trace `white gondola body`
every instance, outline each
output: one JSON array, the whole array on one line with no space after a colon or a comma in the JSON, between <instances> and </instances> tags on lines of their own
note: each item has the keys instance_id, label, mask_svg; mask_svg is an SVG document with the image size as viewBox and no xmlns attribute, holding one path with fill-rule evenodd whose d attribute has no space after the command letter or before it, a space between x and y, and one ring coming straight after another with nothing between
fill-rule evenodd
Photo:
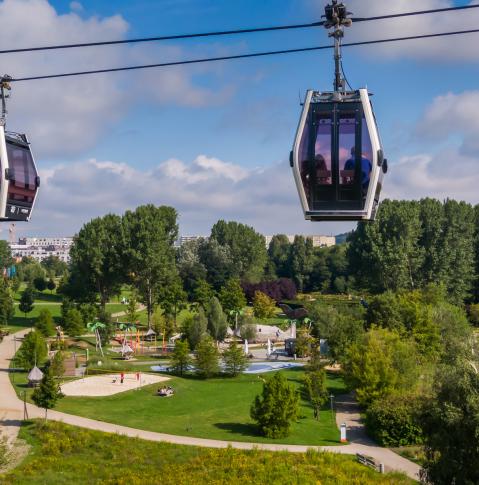
<instances>
[{"instance_id":1,"label":"white gondola body","mask_svg":"<svg viewBox=\"0 0 479 485\"><path fill-rule=\"evenodd\" d=\"M29 221L33 210L39 187L40 181L34 159L25 135L21 135L5 133L4 126L0 125L0 221ZM15 149L22 157L21 161L12 160L11 154L15 153Z\"/></svg>"},{"instance_id":2,"label":"white gondola body","mask_svg":"<svg viewBox=\"0 0 479 485\"><path fill-rule=\"evenodd\" d=\"M347 94L342 101L337 101L334 93L325 93L309 90L306 95L301 116L299 123L291 156L291 164L305 219L314 221L369 220L374 220L379 200L383 176L387 169L387 161L384 161L383 152L374 114L367 90L362 89ZM330 203L323 204L324 207L315 207L315 202L305 189L304 178L301 173L301 165L302 161L300 155L301 146L306 137L317 136L309 127L312 105L320 106L323 105L347 107L348 103L352 106L361 106L363 119L362 123L367 129L371 151L370 156L371 168L367 190L357 196L358 207L350 207L344 208L341 203L334 200L334 196ZM335 157L339 157L339 148L337 148L338 154L333 153L335 142L331 141L330 171L338 170L335 181L341 179L339 164L332 161Z\"/></svg>"}]
</instances>

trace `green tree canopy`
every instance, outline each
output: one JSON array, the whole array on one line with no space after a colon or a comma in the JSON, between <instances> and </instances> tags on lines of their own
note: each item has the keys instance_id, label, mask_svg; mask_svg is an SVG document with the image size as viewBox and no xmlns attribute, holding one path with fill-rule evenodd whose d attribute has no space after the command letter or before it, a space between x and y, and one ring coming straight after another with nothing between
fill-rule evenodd
<instances>
[{"instance_id":1,"label":"green tree canopy","mask_svg":"<svg viewBox=\"0 0 479 485\"><path fill-rule=\"evenodd\" d=\"M103 309L111 297L119 293L121 285L125 280L125 262L124 258L125 236L122 224L122 220L118 215L109 214L105 216L94 219L84 225L75 237L70 252L70 276L67 284L63 291L72 299L79 301L95 302L98 296Z\"/></svg>"},{"instance_id":2,"label":"green tree canopy","mask_svg":"<svg viewBox=\"0 0 479 485\"><path fill-rule=\"evenodd\" d=\"M278 234L273 236L268 248L268 256L273 265L274 271L277 277L291 277L290 256L291 245L286 235L282 234Z\"/></svg>"},{"instance_id":3,"label":"green tree canopy","mask_svg":"<svg viewBox=\"0 0 479 485\"><path fill-rule=\"evenodd\" d=\"M53 318L51 313L47 308L42 308L40 311L38 316L35 321L35 327L44 337L48 337L54 334L55 331Z\"/></svg>"},{"instance_id":4,"label":"green tree canopy","mask_svg":"<svg viewBox=\"0 0 479 485\"><path fill-rule=\"evenodd\" d=\"M261 434L269 438L280 438L288 436L290 431L291 423L297 419L299 410L299 396L295 389L286 379L280 371L264 382L262 394L257 396L251 407L250 414L252 419L257 422Z\"/></svg>"},{"instance_id":5,"label":"green tree canopy","mask_svg":"<svg viewBox=\"0 0 479 485\"><path fill-rule=\"evenodd\" d=\"M211 299L215 294L213 287L204 279L201 279L197 281L193 291L193 300L205 309Z\"/></svg>"},{"instance_id":6,"label":"green tree canopy","mask_svg":"<svg viewBox=\"0 0 479 485\"><path fill-rule=\"evenodd\" d=\"M192 363L192 359L190 355L190 350L187 339L184 341L180 340L176 340L174 350L171 359L170 364L170 368L175 372L182 376L188 369L188 368Z\"/></svg>"},{"instance_id":7,"label":"green tree canopy","mask_svg":"<svg viewBox=\"0 0 479 485\"><path fill-rule=\"evenodd\" d=\"M232 376L236 376L244 371L248 366L248 359L241 346L240 346L233 340L229 345L227 349L223 351L223 360L225 367L225 372Z\"/></svg>"},{"instance_id":8,"label":"green tree canopy","mask_svg":"<svg viewBox=\"0 0 479 485\"><path fill-rule=\"evenodd\" d=\"M11 319L14 315L14 303L11 291L4 279L0 280L0 325L7 325Z\"/></svg>"},{"instance_id":9,"label":"green tree canopy","mask_svg":"<svg viewBox=\"0 0 479 485\"><path fill-rule=\"evenodd\" d=\"M204 311L201 306L193 317L185 319L184 324L183 333L186 337L189 343L190 348L194 350L197 346L200 341L207 333L208 321Z\"/></svg>"},{"instance_id":10,"label":"green tree canopy","mask_svg":"<svg viewBox=\"0 0 479 485\"><path fill-rule=\"evenodd\" d=\"M82 335L85 331L85 324L81 314L79 310L75 308L72 308L67 311L63 324L63 327L67 334L71 336L78 336Z\"/></svg>"},{"instance_id":11,"label":"green tree canopy","mask_svg":"<svg viewBox=\"0 0 479 485\"><path fill-rule=\"evenodd\" d=\"M472 362L470 354L468 359L457 359L454 363L440 367L435 377L433 394L425 406L421 420L424 435L426 455L426 461L424 465L424 477L428 482L436 484L472 484L479 483L479 450L477 438L479 434L479 383L478 362Z\"/></svg>"},{"instance_id":12,"label":"green tree canopy","mask_svg":"<svg viewBox=\"0 0 479 485\"><path fill-rule=\"evenodd\" d=\"M234 266L234 274L243 280L254 282L258 282L262 277L267 260L267 255L264 236L256 232L252 227L232 221L228 222L220 220L212 227L211 234L211 240L217 241L219 245L228 247Z\"/></svg>"},{"instance_id":13,"label":"green tree canopy","mask_svg":"<svg viewBox=\"0 0 479 485\"><path fill-rule=\"evenodd\" d=\"M19 305L19 310L26 315L32 311L34 307L34 291L31 287L27 287L22 293Z\"/></svg>"},{"instance_id":14,"label":"green tree canopy","mask_svg":"<svg viewBox=\"0 0 479 485\"><path fill-rule=\"evenodd\" d=\"M257 290L254 295L253 304L253 309L255 317L262 319L271 318L275 316L276 310L276 302L266 294L262 292Z\"/></svg>"},{"instance_id":15,"label":"green tree canopy","mask_svg":"<svg viewBox=\"0 0 479 485\"><path fill-rule=\"evenodd\" d=\"M413 390L417 380L417 355L414 343L401 337L397 333L384 329L374 328L365 334L360 342L352 344L347 353L344 364L345 379L356 391L356 396L359 403L366 407L377 399L398 391Z\"/></svg>"},{"instance_id":16,"label":"green tree canopy","mask_svg":"<svg viewBox=\"0 0 479 485\"><path fill-rule=\"evenodd\" d=\"M198 375L204 378L209 378L219 373L219 352L214 342L210 336L204 335L197 346L195 360L196 371Z\"/></svg>"},{"instance_id":17,"label":"green tree canopy","mask_svg":"<svg viewBox=\"0 0 479 485\"><path fill-rule=\"evenodd\" d=\"M156 207L152 204L138 207L135 211L127 211L123 218L126 241L125 260L128 269L129 279L137 291L141 302L146 306L148 318L148 326L151 327L151 316L159 300L162 287L168 284L176 271L175 264L175 252L173 246L178 234L177 215L175 209L166 206Z\"/></svg>"},{"instance_id":18,"label":"green tree canopy","mask_svg":"<svg viewBox=\"0 0 479 485\"><path fill-rule=\"evenodd\" d=\"M231 312L239 312L245 307L247 303L245 295L241 285L239 278L230 278L226 283L221 289L219 294L219 298L224 311L228 314Z\"/></svg>"},{"instance_id":19,"label":"green tree canopy","mask_svg":"<svg viewBox=\"0 0 479 485\"><path fill-rule=\"evenodd\" d=\"M208 327L207 327L210 334L217 342L223 342L227 335L228 324L226 315L224 313L218 298L214 297L210 301L207 310Z\"/></svg>"},{"instance_id":20,"label":"green tree canopy","mask_svg":"<svg viewBox=\"0 0 479 485\"><path fill-rule=\"evenodd\" d=\"M36 331L31 331L24 338L21 346L17 354L16 362L22 367L27 370L31 369L36 365L41 365L47 356L47 349L46 342L40 332Z\"/></svg>"},{"instance_id":21,"label":"green tree canopy","mask_svg":"<svg viewBox=\"0 0 479 485\"><path fill-rule=\"evenodd\" d=\"M49 367L47 367L39 386L34 391L32 395L32 400L37 406L45 409L45 419L47 419L47 410L54 408L58 400L63 397L58 384L54 379Z\"/></svg>"}]
</instances>

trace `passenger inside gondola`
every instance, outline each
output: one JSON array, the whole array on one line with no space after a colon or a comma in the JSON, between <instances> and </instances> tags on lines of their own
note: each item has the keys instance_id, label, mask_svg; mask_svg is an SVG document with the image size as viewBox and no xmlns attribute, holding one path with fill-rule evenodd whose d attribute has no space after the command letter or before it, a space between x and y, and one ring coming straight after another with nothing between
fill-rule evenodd
<instances>
[{"instance_id":1,"label":"passenger inside gondola","mask_svg":"<svg viewBox=\"0 0 479 485\"><path fill-rule=\"evenodd\" d=\"M369 184L371 171L372 171L372 165L370 160L366 158L363 153L361 156L361 182L363 190L367 190ZM344 167L345 171L354 171L356 166L355 156L356 148L352 146L351 151L351 157L346 162Z\"/></svg>"}]
</instances>

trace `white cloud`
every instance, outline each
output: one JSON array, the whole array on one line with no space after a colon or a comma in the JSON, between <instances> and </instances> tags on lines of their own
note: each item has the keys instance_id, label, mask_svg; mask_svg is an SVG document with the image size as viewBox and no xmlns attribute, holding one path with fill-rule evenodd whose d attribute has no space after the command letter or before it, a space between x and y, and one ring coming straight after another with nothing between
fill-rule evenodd
<instances>
[{"instance_id":1,"label":"white cloud","mask_svg":"<svg viewBox=\"0 0 479 485\"><path fill-rule=\"evenodd\" d=\"M416 35L472 29L476 29L479 21L479 8L462 11L438 13L359 23L346 30L345 42L401 37ZM389 58L401 58L443 60L452 60L462 62L476 62L479 58L479 51L476 47L478 33L458 36L399 42L367 47L358 52L354 47L347 51L352 55L364 55L370 58L377 56ZM398 13L449 7L454 6L454 2L450 0L399 0L392 2L387 2L383 0L347 0L347 5L354 17L371 17ZM318 13L323 13L326 0L310 0L314 10Z\"/></svg>"},{"instance_id":2,"label":"white cloud","mask_svg":"<svg viewBox=\"0 0 479 485\"><path fill-rule=\"evenodd\" d=\"M478 203L477 188L479 180L479 141L477 135L479 128L479 119L477 115L479 108L479 91L467 91L459 94L448 93L434 99L417 124L412 127L413 137L429 148L426 153L404 156L395 164L391 165L391 173L386 180L386 195L392 198L404 198L411 199L431 196L439 199L454 198L467 201L474 204Z\"/></svg>"},{"instance_id":3,"label":"white cloud","mask_svg":"<svg viewBox=\"0 0 479 485\"><path fill-rule=\"evenodd\" d=\"M132 105L146 104L196 106L222 102L233 93L230 85L220 91L197 85L195 77L211 74L222 75L216 67L196 66L162 70L138 71L126 74L116 73L38 81L13 83L12 96L8 104L9 108L8 129L29 133L37 158L58 157L78 154L92 147L111 126L125 116ZM72 8L72 12L61 15L45 0L4 0L0 5L0 45L4 48L40 46L127 38L129 24L119 15L101 18L95 16L84 18L77 15L78 8ZM132 46L108 46L91 48L2 55L2 71L16 77L87 70L136 64L148 64L191 56L191 52L172 45L144 44ZM210 51L216 49L215 45L207 47Z\"/></svg>"},{"instance_id":4,"label":"white cloud","mask_svg":"<svg viewBox=\"0 0 479 485\"><path fill-rule=\"evenodd\" d=\"M289 164L285 161L260 169L246 170L238 165L201 155L190 163L172 159L161 163L152 171L141 171L121 162L88 160L66 165L60 164L42 173L42 187L32 219L28 224L18 224L18 233L67 235L77 232L83 223L94 217L110 212L120 214L141 204L172 205L179 211L181 232L206 234L214 222L221 218L240 221L250 224L266 234L279 232L326 233L339 231L344 225L335 225L308 223L304 220Z\"/></svg>"}]
</instances>

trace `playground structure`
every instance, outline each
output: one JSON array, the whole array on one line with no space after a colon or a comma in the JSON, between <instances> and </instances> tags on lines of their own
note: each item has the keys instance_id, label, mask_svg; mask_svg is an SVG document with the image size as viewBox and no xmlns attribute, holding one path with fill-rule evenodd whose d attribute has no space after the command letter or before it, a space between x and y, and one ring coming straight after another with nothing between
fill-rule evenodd
<instances>
[{"instance_id":1,"label":"playground structure","mask_svg":"<svg viewBox=\"0 0 479 485\"><path fill-rule=\"evenodd\" d=\"M162 334L162 340L161 349L158 345L157 334L153 329L141 330L138 326L139 322L131 323L117 323L117 331L113 340L117 342L120 346L119 352L126 361L136 355L146 355L158 353L160 349L162 353L166 353L168 349L165 336L166 335Z\"/></svg>"}]
</instances>

